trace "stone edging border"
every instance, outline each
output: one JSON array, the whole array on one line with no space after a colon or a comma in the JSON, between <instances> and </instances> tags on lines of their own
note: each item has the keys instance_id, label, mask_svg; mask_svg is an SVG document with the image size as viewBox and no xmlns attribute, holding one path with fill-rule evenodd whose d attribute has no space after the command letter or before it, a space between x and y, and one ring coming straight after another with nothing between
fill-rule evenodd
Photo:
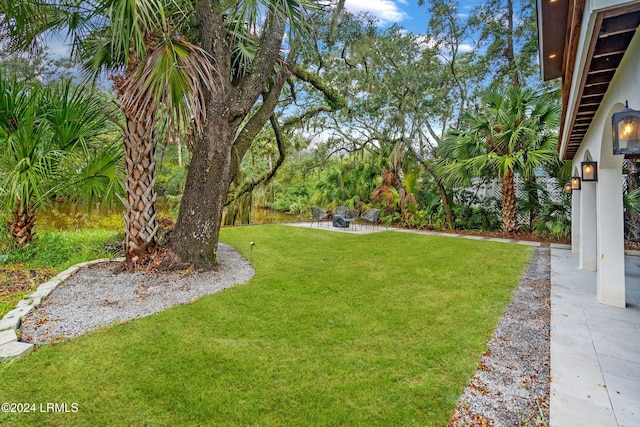
<instances>
[{"instance_id":1,"label":"stone edging border","mask_svg":"<svg viewBox=\"0 0 640 427\"><path fill-rule=\"evenodd\" d=\"M117 258L112 260L103 258L77 264L65 270L46 282L38 286L36 291L27 296L17 304L16 308L6 313L0 321L0 363L22 357L30 353L35 348L34 344L20 341L18 341L16 331L19 327L22 320L33 308L41 304L45 297L62 282L74 274L81 268L94 264L109 261L123 261L125 258Z\"/></svg>"}]
</instances>

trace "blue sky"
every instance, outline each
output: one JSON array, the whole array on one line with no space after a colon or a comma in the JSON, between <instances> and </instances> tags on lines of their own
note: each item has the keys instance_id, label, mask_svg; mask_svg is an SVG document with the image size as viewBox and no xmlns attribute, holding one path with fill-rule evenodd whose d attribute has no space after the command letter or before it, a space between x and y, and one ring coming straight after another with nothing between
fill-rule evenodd
<instances>
[{"instance_id":1,"label":"blue sky","mask_svg":"<svg viewBox=\"0 0 640 427\"><path fill-rule=\"evenodd\" d=\"M345 0L345 7L348 11L356 14L366 11L379 19L382 27L385 27L395 23L416 34L420 34L425 32L428 20L428 5L418 6L418 0ZM68 48L63 40L53 38L48 41L48 46L51 54L55 57L59 57L68 54ZM469 14L474 6L479 3L479 0L463 0L459 8L461 14Z\"/></svg>"},{"instance_id":2,"label":"blue sky","mask_svg":"<svg viewBox=\"0 0 640 427\"><path fill-rule=\"evenodd\" d=\"M355 14L365 11L368 11L379 19L382 26L390 25L396 23L409 31L417 34L424 33L428 22L428 5L418 6L418 0L345 0L345 8L349 11ZM460 7L460 14L468 14L478 2L473 0L468 1L462 1Z\"/></svg>"}]
</instances>

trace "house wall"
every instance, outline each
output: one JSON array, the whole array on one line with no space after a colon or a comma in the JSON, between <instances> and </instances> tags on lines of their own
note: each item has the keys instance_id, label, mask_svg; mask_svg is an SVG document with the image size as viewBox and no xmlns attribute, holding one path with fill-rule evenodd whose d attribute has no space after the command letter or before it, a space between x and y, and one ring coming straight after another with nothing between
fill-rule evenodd
<instances>
[{"instance_id":1,"label":"house wall","mask_svg":"<svg viewBox=\"0 0 640 427\"><path fill-rule=\"evenodd\" d=\"M624 242L624 225L621 181L623 156L612 154L612 114L623 109L626 100L631 108L640 110L640 33L637 31L617 71L582 143L573 160L573 166L580 168L580 164L585 158L588 149L592 158L598 162L598 183L583 182L581 194L574 194L575 198L580 198L580 210L572 215L573 227L579 227L579 247L581 268L590 270L595 267L598 273L598 300L605 304L620 307L625 307ZM608 3L601 1L592 3Z\"/></svg>"}]
</instances>

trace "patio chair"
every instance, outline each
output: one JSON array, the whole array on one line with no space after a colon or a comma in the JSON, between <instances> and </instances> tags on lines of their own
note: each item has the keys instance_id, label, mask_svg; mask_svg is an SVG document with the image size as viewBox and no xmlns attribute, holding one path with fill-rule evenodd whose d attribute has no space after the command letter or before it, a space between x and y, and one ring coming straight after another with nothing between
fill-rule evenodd
<instances>
[{"instance_id":1,"label":"patio chair","mask_svg":"<svg viewBox=\"0 0 640 427\"><path fill-rule=\"evenodd\" d=\"M346 217L348 212L348 208L344 206L337 206L334 211L334 215L338 215L344 217Z\"/></svg>"},{"instance_id":2,"label":"patio chair","mask_svg":"<svg viewBox=\"0 0 640 427\"><path fill-rule=\"evenodd\" d=\"M355 209L349 209L344 217L347 222L348 223L352 223L355 225L357 220L359 216L359 211Z\"/></svg>"},{"instance_id":3,"label":"patio chair","mask_svg":"<svg viewBox=\"0 0 640 427\"><path fill-rule=\"evenodd\" d=\"M311 207L312 215L312 220L310 226L312 226L314 222L318 221L318 227L319 227L322 220L326 219L329 215L321 208L317 206L313 206Z\"/></svg>"},{"instance_id":4,"label":"patio chair","mask_svg":"<svg viewBox=\"0 0 640 427\"><path fill-rule=\"evenodd\" d=\"M371 208L365 212L360 216L361 219L367 223L369 223L376 226L378 225L378 219L380 211L380 210L375 208Z\"/></svg>"}]
</instances>

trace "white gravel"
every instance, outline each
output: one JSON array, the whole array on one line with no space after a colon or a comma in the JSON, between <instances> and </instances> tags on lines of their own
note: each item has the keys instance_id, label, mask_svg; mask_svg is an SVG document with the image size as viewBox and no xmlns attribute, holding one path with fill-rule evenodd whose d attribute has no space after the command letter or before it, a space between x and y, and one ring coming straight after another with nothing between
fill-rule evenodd
<instances>
[{"instance_id":1,"label":"white gravel","mask_svg":"<svg viewBox=\"0 0 640 427\"><path fill-rule=\"evenodd\" d=\"M497 327L474 377L465 390L450 421L448 426L485 426L502 427L525 426L547 426L549 419L550 343L550 248L541 246L536 251Z\"/></svg>"},{"instance_id":2,"label":"white gravel","mask_svg":"<svg viewBox=\"0 0 640 427\"><path fill-rule=\"evenodd\" d=\"M21 340L37 344L55 342L79 336L99 328L116 323L146 316L166 309L176 305L189 303L205 295L215 293L235 285L248 281L255 273L249 262L230 246L220 243L217 252L219 266L216 271L196 272L198 271L152 273L144 272L128 273L124 272L114 273L116 266L113 262L101 263L82 268L75 274L56 287L42 304L28 314L21 325Z\"/></svg>"}]
</instances>

